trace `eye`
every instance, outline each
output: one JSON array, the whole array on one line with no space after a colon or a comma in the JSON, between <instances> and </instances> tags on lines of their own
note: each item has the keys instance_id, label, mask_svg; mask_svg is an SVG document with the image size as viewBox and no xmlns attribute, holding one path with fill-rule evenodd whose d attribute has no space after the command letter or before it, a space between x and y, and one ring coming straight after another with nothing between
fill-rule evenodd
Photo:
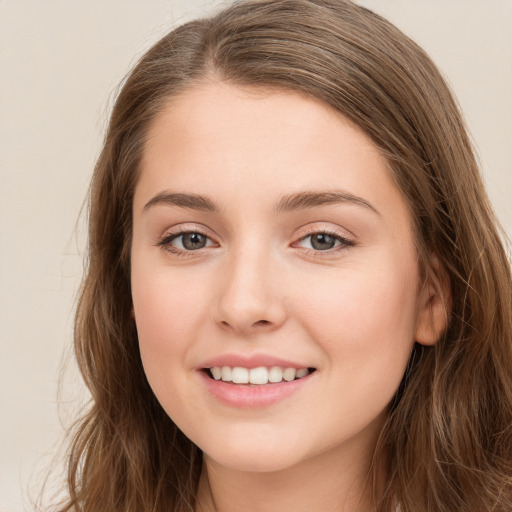
<instances>
[{"instance_id":1,"label":"eye","mask_svg":"<svg viewBox=\"0 0 512 512\"><path fill-rule=\"evenodd\" d=\"M313 249L322 251L331 249L335 247L338 241L335 237L326 233L316 233L306 237L306 240L309 240L309 243Z\"/></svg>"},{"instance_id":2,"label":"eye","mask_svg":"<svg viewBox=\"0 0 512 512\"><path fill-rule=\"evenodd\" d=\"M177 253L197 251L198 250L216 245L204 234L196 231L188 231L184 232L181 232L170 234L164 237L158 244L170 252Z\"/></svg>"},{"instance_id":3,"label":"eye","mask_svg":"<svg viewBox=\"0 0 512 512\"><path fill-rule=\"evenodd\" d=\"M181 245L180 249L191 250L195 250L203 248L206 246L208 239L205 235L195 232L188 233L184 233L179 235L172 240L179 245Z\"/></svg>"},{"instance_id":4,"label":"eye","mask_svg":"<svg viewBox=\"0 0 512 512\"><path fill-rule=\"evenodd\" d=\"M334 251L355 245L352 241L340 235L326 232L315 232L317 233L312 233L302 238L297 242L296 246L322 252Z\"/></svg>"}]
</instances>

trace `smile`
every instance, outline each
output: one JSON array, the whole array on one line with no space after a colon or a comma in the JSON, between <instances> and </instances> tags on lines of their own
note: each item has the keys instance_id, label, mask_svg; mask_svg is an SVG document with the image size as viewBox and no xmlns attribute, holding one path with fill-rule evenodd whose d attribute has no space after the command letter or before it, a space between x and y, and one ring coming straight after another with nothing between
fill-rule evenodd
<instances>
[{"instance_id":1,"label":"smile","mask_svg":"<svg viewBox=\"0 0 512 512\"><path fill-rule=\"evenodd\" d=\"M218 381L229 382L235 384L243 384L264 385L285 382L289 382L303 378L313 372L313 368L296 368L276 366L268 367L247 368L238 366L215 366L208 368L209 374L212 378Z\"/></svg>"}]
</instances>

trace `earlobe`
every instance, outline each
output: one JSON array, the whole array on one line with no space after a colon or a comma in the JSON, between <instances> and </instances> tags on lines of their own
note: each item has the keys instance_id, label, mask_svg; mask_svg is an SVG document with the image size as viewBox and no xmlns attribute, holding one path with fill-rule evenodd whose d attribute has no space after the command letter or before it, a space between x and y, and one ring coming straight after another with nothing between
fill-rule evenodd
<instances>
[{"instance_id":1,"label":"earlobe","mask_svg":"<svg viewBox=\"0 0 512 512\"><path fill-rule=\"evenodd\" d=\"M446 330L448 326L452 304L450 282L445 270L441 266L437 257L433 256L431 260L431 269L419 297L419 307L415 335L415 339L419 344L430 346L435 344Z\"/></svg>"}]
</instances>

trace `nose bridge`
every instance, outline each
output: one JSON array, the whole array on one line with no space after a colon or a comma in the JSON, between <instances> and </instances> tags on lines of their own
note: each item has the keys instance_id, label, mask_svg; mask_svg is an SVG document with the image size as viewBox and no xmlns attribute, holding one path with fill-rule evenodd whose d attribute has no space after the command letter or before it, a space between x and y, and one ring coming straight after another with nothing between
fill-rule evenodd
<instances>
[{"instance_id":1,"label":"nose bridge","mask_svg":"<svg viewBox=\"0 0 512 512\"><path fill-rule=\"evenodd\" d=\"M224 263L224 267L220 279L218 312L220 321L224 326L228 326L237 331L245 331L262 327L275 328L284 321L284 307L280 291L277 285L277 271L275 257L268 242L262 241L255 237L246 236L238 243L234 245Z\"/></svg>"}]
</instances>

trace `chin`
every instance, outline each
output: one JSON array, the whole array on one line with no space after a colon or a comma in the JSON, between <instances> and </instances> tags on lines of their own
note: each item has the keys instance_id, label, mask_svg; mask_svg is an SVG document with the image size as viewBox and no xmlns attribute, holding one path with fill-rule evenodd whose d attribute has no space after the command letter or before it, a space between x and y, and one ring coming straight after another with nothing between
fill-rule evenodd
<instances>
[{"instance_id":1,"label":"chin","mask_svg":"<svg viewBox=\"0 0 512 512\"><path fill-rule=\"evenodd\" d=\"M229 469L236 471L251 473L270 473L282 471L296 464L298 461L296 457L288 457L274 453L272 454L264 453L260 450L252 451L233 451L228 454L224 453L205 453L206 456L217 464Z\"/></svg>"},{"instance_id":2,"label":"chin","mask_svg":"<svg viewBox=\"0 0 512 512\"><path fill-rule=\"evenodd\" d=\"M227 436L221 440L217 435L215 439L211 438L202 445L197 443L205 455L217 464L233 470L247 472L274 472L283 470L297 464L301 458L299 447L296 440L288 439L281 439L267 435L255 436L253 431L253 435L243 436Z\"/></svg>"}]
</instances>

